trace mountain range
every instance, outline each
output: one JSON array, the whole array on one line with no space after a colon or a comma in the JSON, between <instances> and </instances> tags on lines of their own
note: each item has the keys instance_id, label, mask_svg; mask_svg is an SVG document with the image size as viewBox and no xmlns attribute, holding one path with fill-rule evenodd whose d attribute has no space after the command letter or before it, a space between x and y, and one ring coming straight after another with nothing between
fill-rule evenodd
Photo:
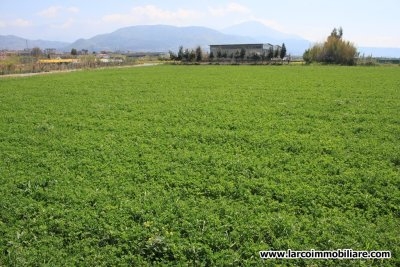
<instances>
[{"instance_id":1,"label":"mountain range","mask_svg":"<svg viewBox=\"0 0 400 267\"><path fill-rule=\"evenodd\" d=\"M88 39L80 39L69 45L67 48L88 49L92 51L105 50L115 50L126 51L126 50L142 52L165 52L178 50L179 46L183 46L189 48L195 47L199 45L203 47L215 43L244 43L249 41L249 38L233 35L228 35L206 27L180 27L164 25L142 25L122 28L111 33L98 35Z\"/></svg>"},{"instance_id":2,"label":"mountain range","mask_svg":"<svg viewBox=\"0 0 400 267\"><path fill-rule=\"evenodd\" d=\"M11 50L23 50L27 48L29 48L38 47L42 49L49 48L53 48L57 49L62 50L70 44L66 42L51 41L43 40L30 40L20 37L12 35L0 35L0 50L6 49Z\"/></svg>"},{"instance_id":3,"label":"mountain range","mask_svg":"<svg viewBox=\"0 0 400 267\"><path fill-rule=\"evenodd\" d=\"M166 25L141 25L122 28L110 33L97 35L88 39L79 39L72 43L54 41L38 40L29 40L19 37L11 35L4 36L0 34L0 49L21 50L27 48L39 47L43 49L48 48L54 48L58 50L67 52L74 48L79 50L84 49L91 51L103 51L101 50L113 51L160 52L177 51L180 45L186 48L193 48L199 45L208 52L208 46L212 44L243 43L267 43L278 45L285 43L288 53L295 55L302 55L313 43L297 35L284 33L265 26L264 24L254 21L249 21L226 28L220 31L205 27L192 26L186 27L181 27ZM400 57L400 48L382 48L358 47L361 54L385 57Z\"/></svg>"}]
</instances>

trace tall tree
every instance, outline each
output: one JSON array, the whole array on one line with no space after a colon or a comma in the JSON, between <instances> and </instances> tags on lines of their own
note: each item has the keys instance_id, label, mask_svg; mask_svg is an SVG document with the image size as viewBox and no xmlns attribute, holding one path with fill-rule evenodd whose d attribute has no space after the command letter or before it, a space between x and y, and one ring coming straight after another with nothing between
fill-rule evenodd
<instances>
[{"instance_id":1,"label":"tall tree","mask_svg":"<svg viewBox=\"0 0 400 267\"><path fill-rule=\"evenodd\" d=\"M169 52L170 58L170 60L177 60L177 56L178 57L174 52L170 50Z\"/></svg>"},{"instance_id":2,"label":"tall tree","mask_svg":"<svg viewBox=\"0 0 400 267\"><path fill-rule=\"evenodd\" d=\"M212 61L213 61L214 57L214 53L211 51L209 55L209 60Z\"/></svg>"},{"instance_id":3,"label":"tall tree","mask_svg":"<svg viewBox=\"0 0 400 267\"><path fill-rule=\"evenodd\" d=\"M189 61L190 53L191 52L187 49L186 48L183 52L182 59L184 61Z\"/></svg>"},{"instance_id":4,"label":"tall tree","mask_svg":"<svg viewBox=\"0 0 400 267\"><path fill-rule=\"evenodd\" d=\"M238 50L237 49L233 56L234 57L236 62L239 60L240 56L240 51Z\"/></svg>"},{"instance_id":5,"label":"tall tree","mask_svg":"<svg viewBox=\"0 0 400 267\"><path fill-rule=\"evenodd\" d=\"M334 28L331 33L330 37L336 38L337 39L341 39L343 35L343 31L342 27L337 28L339 29Z\"/></svg>"},{"instance_id":6,"label":"tall tree","mask_svg":"<svg viewBox=\"0 0 400 267\"><path fill-rule=\"evenodd\" d=\"M178 51L177 60L182 60L184 56L184 53L183 46L180 46Z\"/></svg>"},{"instance_id":7,"label":"tall tree","mask_svg":"<svg viewBox=\"0 0 400 267\"><path fill-rule=\"evenodd\" d=\"M353 43L343 40L343 30L341 27L338 29L334 28L330 35L329 35L324 43L317 44L305 51L303 55L303 59L308 63L315 61L315 62L319 62L331 64L354 65L356 62L355 58L357 54L357 50Z\"/></svg>"},{"instance_id":8,"label":"tall tree","mask_svg":"<svg viewBox=\"0 0 400 267\"><path fill-rule=\"evenodd\" d=\"M192 62L196 60L196 51L192 49L189 51L188 52L188 61Z\"/></svg>"},{"instance_id":9,"label":"tall tree","mask_svg":"<svg viewBox=\"0 0 400 267\"><path fill-rule=\"evenodd\" d=\"M221 58L222 56L222 51L219 49L218 48L217 55L217 59Z\"/></svg>"},{"instance_id":10,"label":"tall tree","mask_svg":"<svg viewBox=\"0 0 400 267\"><path fill-rule=\"evenodd\" d=\"M274 58L278 58L279 54L280 56L280 51L278 47L275 51L274 49L274 55L273 56Z\"/></svg>"},{"instance_id":11,"label":"tall tree","mask_svg":"<svg viewBox=\"0 0 400 267\"><path fill-rule=\"evenodd\" d=\"M36 58L39 58L42 54L42 50L38 47L34 47L31 52L31 55Z\"/></svg>"},{"instance_id":12,"label":"tall tree","mask_svg":"<svg viewBox=\"0 0 400 267\"><path fill-rule=\"evenodd\" d=\"M198 62L202 61L203 57L203 53L201 48L202 47L198 46L195 51L195 54L196 62Z\"/></svg>"},{"instance_id":13,"label":"tall tree","mask_svg":"<svg viewBox=\"0 0 400 267\"><path fill-rule=\"evenodd\" d=\"M271 60L273 58L274 54L273 48L271 46L268 50L266 58L268 59L266 60Z\"/></svg>"},{"instance_id":14,"label":"tall tree","mask_svg":"<svg viewBox=\"0 0 400 267\"><path fill-rule=\"evenodd\" d=\"M243 48L241 48L240 53L240 57L242 61L243 61L246 54L246 50Z\"/></svg>"},{"instance_id":15,"label":"tall tree","mask_svg":"<svg viewBox=\"0 0 400 267\"><path fill-rule=\"evenodd\" d=\"M286 55L287 52L285 44L283 42L280 52L280 58L283 59Z\"/></svg>"}]
</instances>

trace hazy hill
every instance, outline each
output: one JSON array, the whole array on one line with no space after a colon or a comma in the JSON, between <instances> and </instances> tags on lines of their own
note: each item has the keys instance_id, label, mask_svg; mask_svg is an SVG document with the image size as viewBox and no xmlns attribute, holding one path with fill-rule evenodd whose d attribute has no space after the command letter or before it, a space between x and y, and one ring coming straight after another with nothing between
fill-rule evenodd
<instances>
[{"instance_id":1,"label":"hazy hill","mask_svg":"<svg viewBox=\"0 0 400 267\"><path fill-rule=\"evenodd\" d=\"M151 51L166 52L170 50L176 51L182 45L189 48L197 46L207 47L211 44L228 43L238 43L255 42L251 38L247 37L225 34L209 28L203 27L179 27L164 25L143 25L123 28L111 33L98 35L88 39L80 39L68 46L68 48L87 49L91 51L108 50L120 50L124 51L128 50L135 51Z\"/></svg>"},{"instance_id":2,"label":"hazy hill","mask_svg":"<svg viewBox=\"0 0 400 267\"><path fill-rule=\"evenodd\" d=\"M374 57L386 57L390 58L393 57L400 58L400 48L377 47L359 47L358 50L360 52L360 56L366 56L366 57L371 55Z\"/></svg>"},{"instance_id":3,"label":"hazy hill","mask_svg":"<svg viewBox=\"0 0 400 267\"><path fill-rule=\"evenodd\" d=\"M234 34L240 36L245 36L249 38L254 39L256 42L276 44L280 45L284 42L289 54L294 55L302 55L306 49L310 48L310 41L306 40L301 37L296 35L283 33L268 27L263 24L259 22L253 21L250 21L239 24L223 29L222 32L228 34Z\"/></svg>"},{"instance_id":4,"label":"hazy hill","mask_svg":"<svg viewBox=\"0 0 400 267\"><path fill-rule=\"evenodd\" d=\"M12 35L0 35L0 49L17 50L22 50L26 48L28 48L39 47L43 49L48 48L52 48L61 49L67 46L69 44L65 42L52 41L40 40L30 40Z\"/></svg>"}]
</instances>

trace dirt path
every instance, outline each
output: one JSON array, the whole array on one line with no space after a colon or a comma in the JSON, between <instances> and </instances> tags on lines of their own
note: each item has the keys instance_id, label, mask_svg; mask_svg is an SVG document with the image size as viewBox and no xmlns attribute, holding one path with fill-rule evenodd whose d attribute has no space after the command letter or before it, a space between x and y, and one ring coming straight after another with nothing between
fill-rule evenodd
<instances>
[{"instance_id":1,"label":"dirt path","mask_svg":"<svg viewBox=\"0 0 400 267\"><path fill-rule=\"evenodd\" d=\"M78 71L89 70L87 69L71 69L69 70L52 71L44 72L30 73L14 74L0 75L0 80L1 78L16 77L26 77L40 75L44 75L61 73L65 73ZM124 68L144 67L150 66L154 66L159 65L164 63L142 63L144 64L133 65L119 66L105 67L89 69L92 70L105 69Z\"/></svg>"}]
</instances>

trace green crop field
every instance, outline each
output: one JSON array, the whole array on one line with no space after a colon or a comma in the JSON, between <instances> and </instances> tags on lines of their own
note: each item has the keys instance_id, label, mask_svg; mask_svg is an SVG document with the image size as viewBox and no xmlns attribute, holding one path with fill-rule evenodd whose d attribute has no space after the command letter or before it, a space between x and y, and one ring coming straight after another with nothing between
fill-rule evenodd
<instances>
[{"instance_id":1,"label":"green crop field","mask_svg":"<svg viewBox=\"0 0 400 267\"><path fill-rule=\"evenodd\" d=\"M400 266L400 67L270 66L155 66L149 67L84 71L18 78L0 78L0 266L331 266ZM392 259L335 260L279 259L260 259L259 250L333 250L342 249L391 251Z\"/></svg>"}]
</instances>

